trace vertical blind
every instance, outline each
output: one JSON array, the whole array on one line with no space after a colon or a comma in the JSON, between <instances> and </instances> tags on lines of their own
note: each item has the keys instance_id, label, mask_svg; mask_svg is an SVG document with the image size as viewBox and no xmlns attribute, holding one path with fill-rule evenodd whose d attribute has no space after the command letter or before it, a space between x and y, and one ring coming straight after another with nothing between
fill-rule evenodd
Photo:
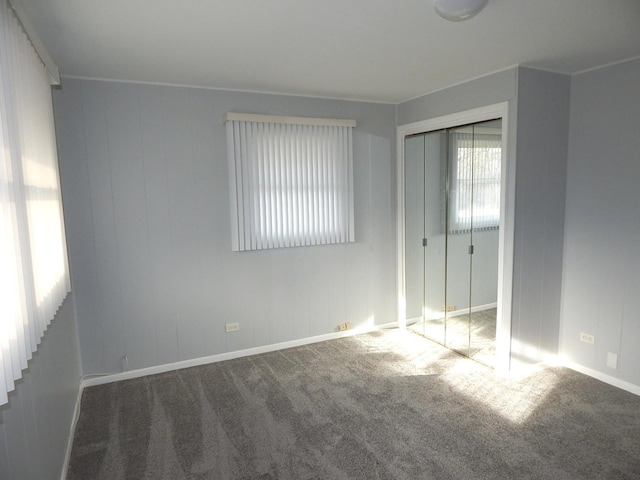
<instances>
[{"instance_id":1,"label":"vertical blind","mask_svg":"<svg viewBox=\"0 0 640 480\"><path fill-rule=\"evenodd\" d=\"M15 15L6 0L0 0L0 290L0 405L8 403L8 393L15 388L15 380L19 379L40 342L45 331L70 289L57 161L49 75Z\"/></svg>"},{"instance_id":2,"label":"vertical blind","mask_svg":"<svg viewBox=\"0 0 640 480\"><path fill-rule=\"evenodd\" d=\"M334 120L263 116L228 113L226 119L230 182L232 237L232 248L236 251L328 244L350 242L354 240L352 130L356 122L349 120Z\"/></svg>"},{"instance_id":3,"label":"vertical blind","mask_svg":"<svg viewBox=\"0 0 640 480\"><path fill-rule=\"evenodd\" d=\"M449 220L449 231L453 233L460 232L484 230L498 228L500 217L501 153L501 135L477 133L453 132L450 137L453 149L451 183L452 190Z\"/></svg>"}]
</instances>

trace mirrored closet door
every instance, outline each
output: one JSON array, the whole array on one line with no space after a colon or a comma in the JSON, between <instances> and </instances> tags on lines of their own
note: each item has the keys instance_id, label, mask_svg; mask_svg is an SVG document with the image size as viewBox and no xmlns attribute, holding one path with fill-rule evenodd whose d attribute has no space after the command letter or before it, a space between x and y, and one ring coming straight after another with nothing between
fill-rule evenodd
<instances>
[{"instance_id":1,"label":"mirrored closet door","mask_svg":"<svg viewBox=\"0 0 640 480\"><path fill-rule=\"evenodd\" d=\"M407 323L416 331L452 349L489 365L493 364L495 352L497 293L498 283L498 237L500 220L501 160L501 119L486 122L405 136L405 290Z\"/></svg>"}]
</instances>

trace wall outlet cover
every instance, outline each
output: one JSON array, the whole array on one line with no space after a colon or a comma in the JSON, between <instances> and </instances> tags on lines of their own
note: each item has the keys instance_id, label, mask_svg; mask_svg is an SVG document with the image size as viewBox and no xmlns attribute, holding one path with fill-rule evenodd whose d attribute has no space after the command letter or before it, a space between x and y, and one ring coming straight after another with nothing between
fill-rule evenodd
<instances>
[{"instance_id":1,"label":"wall outlet cover","mask_svg":"<svg viewBox=\"0 0 640 480\"><path fill-rule=\"evenodd\" d=\"M232 332L238 331L240 328L239 323L229 323L225 325L225 330L227 333Z\"/></svg>"},{"instance_id":2,"label":"wall outlet cover","mask_svg":"<svg viewBox=\"0 0 640 480\"><path fill-rule=\"evenodd\" d=\"M617 354L610 352L608 352L607 357L607 367L614 369L617 369Z\"/></svg>"},{"instance_id":3,"label":"wall outlet cover","mask_svg":"<svg viewBox=\"0 0 640 480\"><path fill-rule=\"evenodd\" d=\"M580 341L585 342L583 343L594 344L595 342L595 337L594 335L582 332L580 334Z\"/></svg>"}]
</instances>

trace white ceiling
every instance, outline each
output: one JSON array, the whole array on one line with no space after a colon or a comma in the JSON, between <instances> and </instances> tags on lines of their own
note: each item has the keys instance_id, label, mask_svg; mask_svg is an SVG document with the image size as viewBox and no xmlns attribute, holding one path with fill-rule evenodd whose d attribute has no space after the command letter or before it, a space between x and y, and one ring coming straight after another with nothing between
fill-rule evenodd
<instances>
[{"instance_id":1,"label":"white ceiling","mask_svg":"<svg viewBox=\"0 0 640 480\"><path fill-rule=\"evenodd\" d=\"M30 20L64 76L72 76L364 100L396 103L468 79L518 64L568 74L640 56L640 0L491 0L481 13L467 22L448 22L434 13L433 0L20 0Z\"/></svg>"}]
</instances>

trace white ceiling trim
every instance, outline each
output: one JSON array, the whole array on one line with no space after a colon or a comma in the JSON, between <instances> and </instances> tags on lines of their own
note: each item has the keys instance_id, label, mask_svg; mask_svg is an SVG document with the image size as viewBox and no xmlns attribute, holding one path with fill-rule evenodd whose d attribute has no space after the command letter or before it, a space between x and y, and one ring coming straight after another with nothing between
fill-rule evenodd
<instances>
[{"instance_id":1,"label":"white ceiling trim","mask_svg":"<svg viewBox=\"0 0 640 480\"><path fill-rule=\"evenodd\" d=\"M606 68L630 62L637 60L640 60L640 55L637 56L621 60L598 66L593 67L575 72L571 75L573 76L583 74L589 72Z\"/></svg>"},{"instance_id":2,"label":"white ceiling trim","mask_svg":"<svg viewBox=\"0 0 640 480\"><path fill-rule=\"evenodd\" d=\"M143 85L201 89L231 92L283 96L289 97L310 98L322 100L334 100L363 103L368 103L388 105L397 105L397 102L378 100L365 100L354 98L295 93L290 93L275 91L261 90L239 89L211 86L192 84L180 84L165 82L160 82L133 80L126 80L114 78L106 78L86 76L68 75L60 75L61 83L65 79L70 79L94 81L114 83L121 83Z\"/></svg>"}]
</instances>

